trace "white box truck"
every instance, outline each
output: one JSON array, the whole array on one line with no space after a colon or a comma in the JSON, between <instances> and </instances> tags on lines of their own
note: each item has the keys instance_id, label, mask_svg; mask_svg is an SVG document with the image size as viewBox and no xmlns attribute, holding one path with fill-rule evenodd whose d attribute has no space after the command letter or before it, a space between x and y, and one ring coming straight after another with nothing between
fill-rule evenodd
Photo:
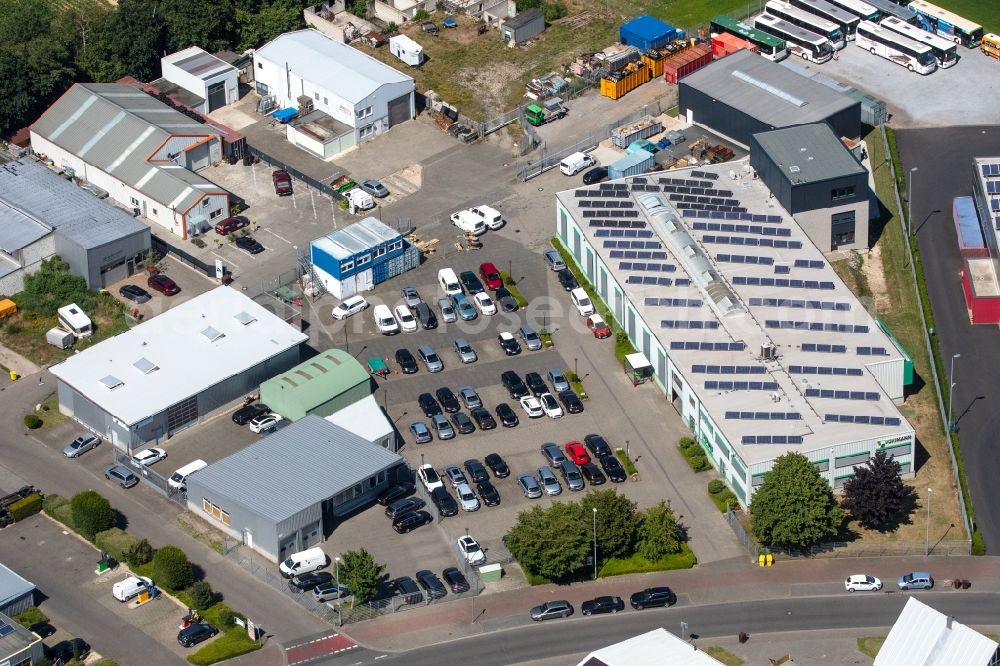
<instances>
[{"instance_id":1,"label":"white box truck","mask_svg":"<svg viewBox=\"0 0 1000 666\"><path fill-rule=\"evenodd\" d=\"M425 57L423 51L422 46L406 35L396 35L390 38L389 43L390 52L404 63L416 67L421 65L424 61Z\"/></svg>"}]
</instances>

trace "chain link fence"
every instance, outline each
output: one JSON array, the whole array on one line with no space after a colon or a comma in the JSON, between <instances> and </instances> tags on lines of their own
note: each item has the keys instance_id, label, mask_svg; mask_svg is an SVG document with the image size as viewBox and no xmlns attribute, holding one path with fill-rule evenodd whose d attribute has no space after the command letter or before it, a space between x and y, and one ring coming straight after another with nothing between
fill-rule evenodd
<instances>
[{"instance_id":1,"label":"chain link fence","mask_svg":"<svg viewBox=\"0 0 1000 666\"><path fill-rule=\"evenodd\" d=\"M187 497L185 492L170 486L167 478L152 470L147 466L136 463L132 457L124 450L116 446L112 447L114 462L132 471L141 479L173 501L186 508L187 503Z\"/></svg>"},{"instance_id":2,"label":"chain link fence","mask_svg":"<svg viewBox=\"0 0 1000 666\"><path fill-rule=\"evenodd\" d=\"M522 182L538 176L550 169L555 167L564 159L573 153L591 150L600 142L596 136L591 135L569 146L553 152L548 151L542 142L540 155L535 155L533 159L520 159L515 166L515 174Z\"/></svg>"}]
</instances>

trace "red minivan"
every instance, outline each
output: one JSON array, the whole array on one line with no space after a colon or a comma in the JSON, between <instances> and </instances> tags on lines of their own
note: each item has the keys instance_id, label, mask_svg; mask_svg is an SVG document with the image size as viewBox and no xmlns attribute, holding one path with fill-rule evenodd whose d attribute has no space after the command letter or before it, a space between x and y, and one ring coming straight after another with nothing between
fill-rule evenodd
<instances>
[{"instance_id":1,"label":"red minivan","mask_svg":"<svg viewBox=\"0 0 1000 666\"><path fill-rule=\"evenodd\" d=\"M485 262L479 266L479 275L488 289L495 291L496 290L503 286L502 280L498 270L492 262Z\"/></svg>"}]
</instances>

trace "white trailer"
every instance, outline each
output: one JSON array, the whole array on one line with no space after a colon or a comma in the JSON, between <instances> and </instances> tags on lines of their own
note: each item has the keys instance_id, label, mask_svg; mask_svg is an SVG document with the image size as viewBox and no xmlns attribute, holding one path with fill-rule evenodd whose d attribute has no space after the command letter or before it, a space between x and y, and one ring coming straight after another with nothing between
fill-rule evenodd
<instances>
[{"instance_id":1,"label":"white trailer","mask_svg":"<svg viewBox=\"0 0 1000 666\"><path fill-rule=\"evenodd\" d=\"M425 56L421 45L406 35L397 35L390 38L389 43L390 52L399 59L410 66L419 66L424 62Z\"/></svg>"}]
</instances>

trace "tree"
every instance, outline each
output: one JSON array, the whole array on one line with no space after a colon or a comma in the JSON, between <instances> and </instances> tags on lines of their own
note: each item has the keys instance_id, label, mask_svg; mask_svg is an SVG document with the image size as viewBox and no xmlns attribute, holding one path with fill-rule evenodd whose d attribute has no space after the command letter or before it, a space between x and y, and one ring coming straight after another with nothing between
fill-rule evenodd
<instances>
[{"instance_id":1,"label":"tree","mask_svg":"<svg viewBox=\"0 0 1000 666\"><path fill-rule=\"evenodd\" d=\"M642 514L638 532L637 552L650 562L655 562L667 556L681 551L682 535L674 514L671 508L663 500L648 509Z\"/></svg>"},{"instance_id":2,"label":"tree","mask_svg":"<svg viewBox=\"0 0 1000 666\"><path fill-rule=\"evenodd\" d=\"M275 0L263 4L259 9L235 8L235 19L238 35L237 50L242 51L248 48L257 47L281 34L301 27L303 22L301 4L293 0Z\"/></svg>"},{"instance_id":3,"label":"tree","mask_svg":"<svg viewBox=\"0 0 1000 666\"><path fill-rule=\"evenodd\" d=\"M147 539L142 539L125 552L125 559L130 567L139 566L151 562L154 556L154 551Z\"/></svg>"},{"instance_id":4,"label":"tree","mask_svg":"<svg viewBox=\"0 0 1000 666\"><path fill-rule=\"evenodd\" d=\"M156 583L169 590L178 591L186 589L191 585L193 578L192 566L183 550L174 546L165 546L157 550L153 558L153 577Z\"/></svg>"},{"instance_id":5,"label":"tree","mask_svg":"<svg viewBox=\"0 0 1000 666\"><path fill-rule=\"evenodd\" d=\"M565 578L583 567L591 548L591 516L584 516L580 504L558 502L545 509L535 505L530 511L519 512L516 524L510 530L506 544L511 553L528 573L541 576L551 580L557 580Z\"/></svg>"},{"instance_id":6,"label":"tree","mask_svg":"<svg viewBox=\"0 0 1000 666\"><path fill-rule=\"evenodd\" d=\"M159 11L161 3L154 0L119 0L116 10L111 14L111 18L98 30L92 43L93 53L88 45L88 67L99 70L102 75L101 81L111 81L128 74L142 81L149 81L158 77L160 72L159 60L167 48L166 29L163 13Z\"/></svg>"},{"instance_id":7,"label":"tree","mask_svg":"<svg viewBox=\"0 0 1000 666\"><path fill-rule=\"evenodd\" d=\"M95 304L95 292L88 289L84 278L70 273L68 264L58 255L42 261L38 271L24 277L24 290L14 297L20 309L39 315L53 315L59 307L75 302L86 311Z\"/></svg>"},{"instance_id":8,"label":"tree","mask_svg":"<svg viewBox=\"0 0 1000 666\"><path fill-rule=\"evenodd\" d=\"M795 548L804 548L835 536L843 523L845 515L834 499L831 488L805 456L794 452L785 454L777 458L772 469L754 495L750 507L753 534L766 546L781 546Z\"/></svg>"},{"instance_id":9,"label":"tree","mask_svg":"<svg viewBox=\"0 0 1000 666\"><path fill-rule=\"evenodd\" d=\"M205 581L200 581L193 584L188 591L194 609L200 611L205 611L215 603L215 595L209 583Z\"/></svg>"},{"instance_id":10,"label":"tree","mask_svg":"<svg viewBox=\"0 0 1000 666\"><path fill-rule=\"evenodd\" d=\"M376 594L379 580L385 572L386 568L384 564L376 563L372 555L364 548L352 551L346 551L341 555L342 561L339 566L339 576L342 583L347 585L353 597L355 602L362 602L372 598Z\"/></svg>"},{"instance_id":11,"label":"tree","mask_svg":"<svg viewBox=\"0 0 1000 666\"><path fill-rule=\"evenodd\" d=\"M916 505L916 491L901 480L901 465L891 456L879 450L864 466L854 467L854 476L845 482L843 506L863 527L884 532L894 529L910 515Z\"/></svg>"},{"instance_id":12,"label":"tree","mask_svg":"<svg viewBox=\"0 0 1000 666\"><path fill-rule=\"evenodd\" d=\"M178 51L193 46L198 46L210 52L229 47L229 36L233 16L223 4L214 0L172 0L161 4L166 31L168 47L171 51Z\"/></svg>"},{"instance_id":13,"label":"tree","mask_svg":"<svg viewBox=\"0 0 1000 666\"><path fill-rule=\"evenodd\" d=\"M97 533L107 530L115 526L116 520L116 515L108 500L91 489L77 494L71 499L71 513L73 525L78 532L87 539L92 541Z\"/></svg>"},{"instance_id":14,"label":"tree","mask_svg":"<svg viewBox=\"0 0 1000 666\"><path fill-rule=\"evenodd\" d=\"M597 508L596 521L597 543L600 557L628 557L633 551L639 520L636 503L630 500L613 489L593 491L584 496L580 502L583 517L591 519L591 530L593 530L593 509Z\"/></svg>"}]
</instances>

